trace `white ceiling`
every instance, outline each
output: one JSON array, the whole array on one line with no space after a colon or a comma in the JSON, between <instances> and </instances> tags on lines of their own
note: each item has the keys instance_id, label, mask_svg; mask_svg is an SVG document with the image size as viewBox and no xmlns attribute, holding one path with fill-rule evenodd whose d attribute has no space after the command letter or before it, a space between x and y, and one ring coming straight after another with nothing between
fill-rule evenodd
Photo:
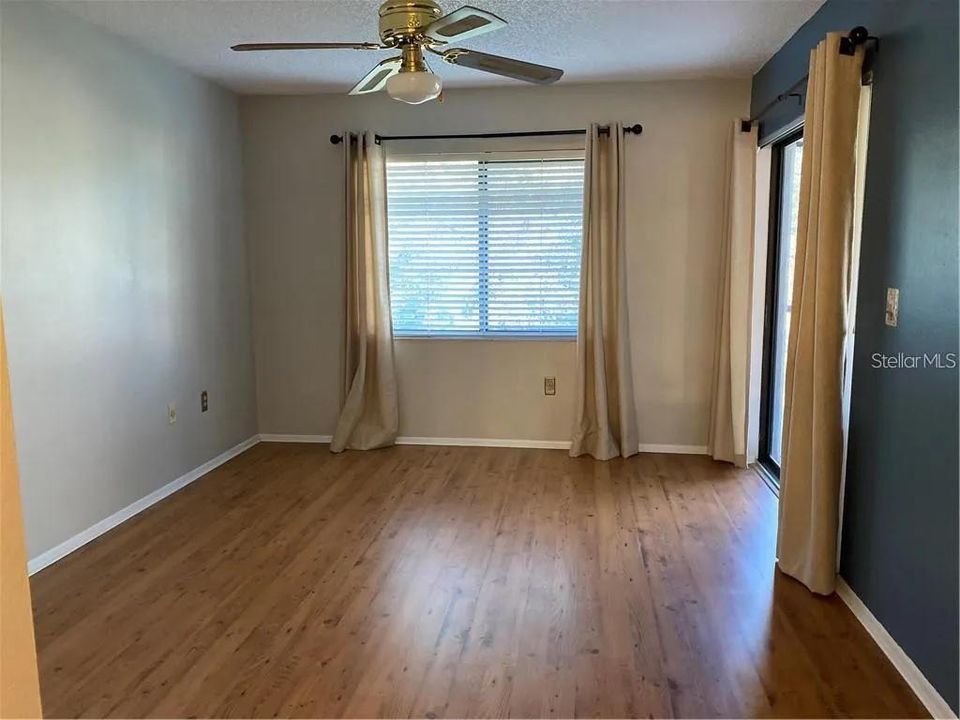
<instances>
[{"instance_id":1,"label":"white ceiling","mask_svg":"<svg viewBox=\"0 0 960 720\"><path fill-rule=\"evenodd\" d=\"M750 77L817 10L824 0L469 0L471 4L487 9L508 21L508 27L464 43L466 47L562 68L567 71L561 83L575 83L706 77ZM241 93L258 94L345 92L377 62L390 55L390 51L305 51L234 54L228 47L238 42L347 41L377 41L378 0L56 0L65 9L178 63L183 67ZM512 84L516 81L434 62L447 87ZM467 0L440 0L445 11L454 10Z\"/></svg>"}]
</instances>

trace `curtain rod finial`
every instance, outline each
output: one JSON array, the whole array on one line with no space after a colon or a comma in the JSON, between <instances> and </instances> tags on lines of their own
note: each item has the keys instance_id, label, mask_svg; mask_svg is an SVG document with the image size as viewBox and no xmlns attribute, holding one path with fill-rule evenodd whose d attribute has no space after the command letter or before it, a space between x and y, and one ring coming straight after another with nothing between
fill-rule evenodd
<instances>
[{"instance_id":1,"label":"curtain rod finial","mask_svg":"<svg viewBox=\"0 0 960 720\"><path fill-rule=\"evenodd\" d=\"M850 30L848 37L856 44L861 44L867 40L869 36L868 30L863 26L856 26Z\"/></svg>"},{"instance_id":2,"label":"curtain rod finial","mask_svg":"<svg viewBox=\"0 0 960 720\"><path fill-rule=\"evenodd\" d=\"M343 137L339 135L334 134L330 136L330 142L335 145L341 143L343 139Z\"/></svg>"},{"instance_id":3,"label":"curtain rod finial","mask_svg":"<svg viewBox=\"0 0 960 720\"><path fill-rule=\"evenodd\" d=\"M846 37L840 39L839 54L848 55L854 55L856 46L866 43L870 38L868 30L863 26L856 26L850 30Z\"/></svg>"}]
</instances>

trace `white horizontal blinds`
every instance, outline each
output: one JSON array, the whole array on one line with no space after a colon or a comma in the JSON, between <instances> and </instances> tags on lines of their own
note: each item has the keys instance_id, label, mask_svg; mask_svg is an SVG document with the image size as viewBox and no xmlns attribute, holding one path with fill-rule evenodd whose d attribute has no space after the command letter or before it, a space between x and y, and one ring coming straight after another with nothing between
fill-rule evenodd
<instances>
[{"instance_id":1,"label":"white horizontal blinds","mask_svg":"<svg viewBox=\"0 0 960 720\"><path fill-rule=\"evenodd\" d=\"M388 162L388 199L391 301L395 334L402 335L576 335L582 215L583 160L575 159L497 160L486 154L473 156L405 158Z\"/></svg>"},{"instance_id":2,"label":"white horizontal blinds","mask_svg":"<svg viewBox=\"0 0 960 720\"><path fill-rule=\"evenodd\" d=\"M488 331L530 334L576 334L578 315L580 256L582 226L583 160L539 160L486 163L487 192L481 194L487 205L488 285L487 326Z\"/></svg>"},{"instance_id":3,"label":"white horizontal blinds","mask_svg":"<svg viewBox=\"0 0 960 720\"><path fill-rule=\"evenodd\" d=\"M451 161L403 161L388 163L388 220L390 289L394 333L399 334L472 334L478 331L480 322L479 207L478 162L474 160Z\"/></svg>"}]
</instances>

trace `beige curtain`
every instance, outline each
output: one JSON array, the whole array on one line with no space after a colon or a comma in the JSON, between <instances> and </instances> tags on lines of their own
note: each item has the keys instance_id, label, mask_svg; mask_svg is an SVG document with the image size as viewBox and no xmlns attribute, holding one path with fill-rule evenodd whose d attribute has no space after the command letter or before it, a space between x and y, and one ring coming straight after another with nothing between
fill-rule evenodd
<instances>
[{"instance_id":1,"label":"beige curtain","mask_svg":"<svg viewBox=\"0 0 960 720\"><path fill-rule=\"evenodd\" d=\"M621 124L611 124L607 135L600 135L598 125L592 123L586 134L581 280L577 348L577 404L570 455L575 456L586 454L602 460L620 456L627 457L638 452L639 446L631 370L626 291L625 240L624 135Z\"/></svg>"},{"instance_id":2,"label":"beige curtain","mask_svg":"<svg viewBox=\"0 0 960 720\"><path fill-rule=\"evenodd\" d=\"M712 404L709 433L709 452L715 459L730 462L742 467L746 467L746 437L750 327L750 301L754 219L755 169L757 134L755 127L743 132L740 120L733 123L727 150L727 180L721 254L721 274L717 301L718 324Z\"/></svg>"},{"instance_id":3,"label":"beige curtain","mask_svg":"<svg viewBox=\"0 0 960 720\"><path fill-rule=\"evenodd\" d=\"M371 449L394 444L398 429L398 405L389 292L385 161L382 149L375 141L375 136L370 132L357 136L344 133L346 180L346 279L344 356L342 366L345 397L330 448L333 453L348 449Z\"/></svg>"},{"instance_id":4,"label":"beige curtain","mask_svg":"<svg viewBox=\"0 0 960 720\"><path fill-rule=\"evenodd\" d=\"M835 589L842 455L842 390L844 342L849 303L857 134L863 46L850 56L839 52L842 33L830 33L811 54L804 128L804 149L801 172L798 228L787 356L778 543L778 567L818 593L829 594Z\"/></svg>"}]
</instances>

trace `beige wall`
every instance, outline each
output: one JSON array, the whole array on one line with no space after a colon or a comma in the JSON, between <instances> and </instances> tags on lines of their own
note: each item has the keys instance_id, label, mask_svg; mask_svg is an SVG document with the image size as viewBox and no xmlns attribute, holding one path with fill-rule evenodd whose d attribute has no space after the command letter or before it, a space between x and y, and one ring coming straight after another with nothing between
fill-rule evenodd
<instances>
[{"instance_id":1,"label":"beige wall","mask_svg":"<svg viewBox=\"0 0 960 720\"><path fill-rule=\"evenodd\" d=\"M247 256L243 239L239 120L236 97L44 3L2 2L2 278L12 390L29 556L35 557L256 433ZM211 411L200 414L199 392L209 390ZM177 402L178 422L168 426L166 404Z\"/></svg>"},{"instance_id":2,"label":"beige wall","mask_svg":"<svg viewBox=\"0 0 960 720\"><path fill-rule=\"evenodd\" d=\"M747 112L750 88L748 81L697 81L539 88L523 86L448 92L444 103L409 107L378 96L246 97L242 99L247 237L251 256L260 431L266 433L331 434L337 413L342 296L342 149L329 143L328 136L345 128L375 130L384 134L475 132L583 127L588 121L642 122L644 135L628 138L628 254L634 373L642 443L703 446L706 440L715 333L715 314L726 141L730 120ZM401 340L397 344L402 436L568 440L572 417L574 342ZM557 397L542 395L543 375L557 376Z\"/></svg>"}]
</instances>

